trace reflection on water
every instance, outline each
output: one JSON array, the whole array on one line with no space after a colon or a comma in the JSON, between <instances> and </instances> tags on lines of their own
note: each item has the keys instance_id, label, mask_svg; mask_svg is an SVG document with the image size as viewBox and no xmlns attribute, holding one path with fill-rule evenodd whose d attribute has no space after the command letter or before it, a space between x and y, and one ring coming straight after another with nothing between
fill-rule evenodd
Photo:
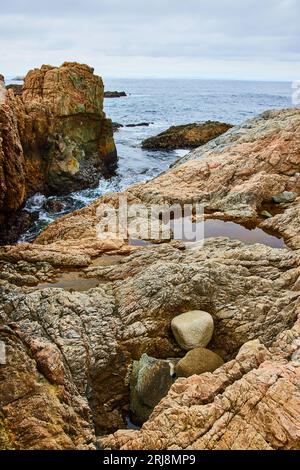
<instances>
[{"instance_id":1,"label":"reflection on water","mask_svg":"<svg viewBox=\"0 0 300 470\"><path fill-rule=\"evenodd\" d=\"M161 238L159 242L166 242L172 239L179 240L187 243L199 241L215 237L226 237L233 240L238 240L247 244L254 244L258 243L275 248L287 248L283 239L274 235L269 234L260 228L247 228L237 223L214 219L208 219L204 221L191 223L191 221L187 222L187 218L177 218L170 221L169 225L165 225L164 233L169 233L170 237ZM131 244L137 246L141 246L150 245L149 241L134 238L128 242ZM170 231L165 231L166 227L170 229ZM159 241L157 240L151 240L154 243Z\"/></svg>"}]
</instances>

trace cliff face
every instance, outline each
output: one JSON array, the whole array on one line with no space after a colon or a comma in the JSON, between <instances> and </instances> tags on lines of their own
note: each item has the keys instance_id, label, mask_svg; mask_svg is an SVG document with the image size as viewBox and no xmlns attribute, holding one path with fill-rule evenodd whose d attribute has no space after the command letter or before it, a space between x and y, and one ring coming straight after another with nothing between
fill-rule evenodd
<instances>
[{"instance_id":1,"label":"cliff face","mask_svg":"<svg viewBox=\"0 0 300 470\"><path fill-rule=\"evenodd\" d=\"M0 190L0 214L15 211L21 206L25 198L26 191L25 178L25 161L19 135L16 118L11 108L8 104L2 104L0 107Z\"/></svg>"},{"instance_id":2,"label":"cliff face","mask_svg":"<svg viewBox=\"0 0 300 470\"><path fill-rule=\"evenodd\" d=\"M186 202L203 201L210 211L205 217L246 222L275 231L284 237L289 249L275 249L261 244L249 245L222 237L207 239L204 245L175 242L140 247L132 246L119 239L98 240L96 227L99 222L96 211L99 202L118 205L118 194L107 195L88 207L55 221L33 244L23 244L0 248L0 336L7 349L7 363L0 366L0 448L93 448L97 434L106 434L125 427L124 417L128 414L129 404L128 372L133 362L144 354L163 359L184 356L171 333L171 322L176 315L191 310L204 310L213 317L215 328L209 349L217 352L226 363L214 372L177 380L139 432L124 430L101 440L105 448L150 449L225 449L300 449L299 387L300 211L299 185L300 143L299 139L300 113L298 109L265 114L231 131L203 149L198 149L163 175L145 184L133 186L126 191L129 203ZM260 214L262 203L283 191L294 191L293 198L265 221Z\"/></svg>"},{"instance_id":3,"label":"cliff face","mask_svg":"<svg viewBox=\"0 0 300 470\"><path fill-rule=\"evenodd\" d=\"M39 69L35 69L29 72L25 78L22 93L22 100L24 107L24 115L19 107L18 120L21 140L27 163L27 177L28 187L31 191L37 186L43 185L48 192L61 193L96 185L100 174L108 174L112 172L116 163L116 150L113 138L112 124L110 120L105 117L103 110L103 97L104 89L102 79L93 74L93 69L85 65L74 63L65 63L59 67L43 66Z\"/></svg>"},{"instance_id":4,"label":"cliff face","mask_svg":"<svg viewBox=\"0 0 300 470\"><path fill-rule=\"evenodd\" d=\"M26 76L21 94L16 95L12 89L6 91L2 88L0 107L0 183L1 187L0 210L3 219L21 207L26 197L38 191L50 193L64 193L96 185L101 174L111 174L116 164L117 157L111 121L105 117L103 110L103 83L101 78L93 74L93 69L85 65L74 63L65 63L59 67L43 66L39 69L32 70Z\"/></svg>"}]
</instances>

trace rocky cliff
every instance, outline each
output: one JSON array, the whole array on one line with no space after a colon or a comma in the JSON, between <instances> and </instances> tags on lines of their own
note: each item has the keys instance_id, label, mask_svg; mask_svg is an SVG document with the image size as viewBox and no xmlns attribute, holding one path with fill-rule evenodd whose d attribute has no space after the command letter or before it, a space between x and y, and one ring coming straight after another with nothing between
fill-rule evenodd
<instances>
[{"instance_id":1,"label":"rocky cliff","mask_svg":"<svg viewBox=\"0 0 300 470\"><path fill-rule=\"evenodd\" d=\"M38 191L49 193L64 193L96 185L100 175L113 174L117 156L113 136L112 122L106 118L103 109L103 99L104 91L102 79L94 74L90 66L74 63L65 63L59 67L45 66L32 70L26 75L21 93L15 94L12 88L7 90L0 104L1 162L0 185L6 188L0 196L11 199L9 203L2 203L5 207L4 211L8 213L20 208L26 196Z\"/></svg>"},{"instance_id":2,"label":"rocky cliff","mask_svg":"<svg viewBox=\"0 0 300 470\"><path fill-rule=\"evenodd\" d=\"M240 126L190 154L169 171L149 183L132 186L126 193L129 203L185 202L200 201L206 205L205 218L229 220L261 228L284 238L287 248L276 249L262 244L249 245L222 237L207 239L204 244L172 241L158 245L134 246L119 238L97 239L98 202L108 202L118 208L118 195L108 195L86 208L57 220L34 243L0 248L0 335L6 347L6 361L0 366L1 410L0 447L17 449L46 448L95 448L97 436L118 431L99 440L104 448L141 449L300 449L299 393L300 201L299 175L300 155L300 110L287 110L267 113ZM175 315L195 310L208 312L214 321L213 337L207 347L218 354L225 363L214 372L177 379L140 431L124 430L129 408L129 386L132 363L145 353L154 358L179 358L185 355L172 334L171 323ZM260 214L267 207L271 215L267 220Z\"/></svg>"}]
</instances>

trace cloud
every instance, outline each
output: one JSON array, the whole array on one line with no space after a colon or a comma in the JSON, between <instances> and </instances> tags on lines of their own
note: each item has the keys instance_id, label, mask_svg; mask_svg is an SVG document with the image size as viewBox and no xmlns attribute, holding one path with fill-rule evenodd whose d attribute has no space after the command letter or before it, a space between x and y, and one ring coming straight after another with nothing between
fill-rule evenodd
<instances>
[{"instance_id":1,"label":"cloud","mask_svg":"<svg viewBox=\"0 0 300 470\"><path fill-rule=\"evenodd\" d=\"M50 2L39 0L16 0L2 4L0 15L0 67L5 74L23 73L29 68L45 63L59 64L65 60L78 60L92 64L100 74L120 77L149 74L149 68L152 76L172 75L183 76L182 66L186 71L186 76L216 76L221 78L230 76L230 65L232 72L230 78L254 78L293 79L300 75L300 21L300 2L296 0L225 0L152 0L148 3L137 0L90 0L82 1L54 0ZM169 74L166 68L154 70L155 64L162 63L169 66ZM140 70L136 70L135 62L139 63ZM202 70L209 65L211 72Z\"/></svg>"}]
</instances>

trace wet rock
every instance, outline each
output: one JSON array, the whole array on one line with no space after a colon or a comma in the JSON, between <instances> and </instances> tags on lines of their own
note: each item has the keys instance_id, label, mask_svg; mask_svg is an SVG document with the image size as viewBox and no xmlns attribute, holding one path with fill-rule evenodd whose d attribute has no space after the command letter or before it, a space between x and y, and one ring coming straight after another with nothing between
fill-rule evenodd
<instances>
[{"instance_id":1,"label":"wet rock","mask_svg":"<svg viewBox=\"0 0 300 470\"><path fill-rule=\"evenodd\" d=\"M43 206L46 211L50 213L58 213L64 210L66 206L64 202L60 200L56 199L47 199L43 205Z\"/></svg>"},{"instance_id":2,"label":"wet rock","mask_svg":"<svg viewBox=\"0 0 300 470\"><path fill-rule=\"evenodd\" d=\"M159 150L170 150L182 148L194 148L203 145L229 130L232 126L228 124L218 122L208 121L202 124L198 124L196 123L170 127L169 129L161 133L157 136L148 138L142 142L142 147L146 149Z\"/></svg>"},{"instance_id":3,"label":"wet rock","mask_svg":"<svg viewBox=\"0 0 300 470\"><path fill-rule=\"evenodd\" d=\"M151 123L145 122L140 122L142 123L132 124L127 124L125 127L131 128L136 127L149 127Z\"/></svg>"},{"instance_id":4,"label":"wet rock","mask_svg":"<svg viewBox=\"0 0 300 470\"><path fill-rule=\"evenodd\" d=\"M298 194L294 192L285 191L273 197L272 198L273 202L277 204L286 203L290 203L294 202L298 195Z\"/></svg>"},{"instance_id":5,"label":"wet rock","mask_svg":"<svg viewBox=\"0 0 300 470\"><path fill-rule=\"evenodd\" d=\"M185 357L180 360L176 365L175 369L177 377L189 377L195 374L199 375L206 372L214 372L217 368L221 367L224 363L223 359L215 353L207 349L203 348L197 348L188 352Z\"/></svg>"},{"instance_id":6,"label":"wet rock","mask_svg":"<svg viewBox=\"0 0 300 470\"><path fill-rule=\"evenodd\" d=\"M113 131L115 132L119 130L119 129L124 127L124 125L120 123L114 122L112 123L113 127Z\"/></svg>"},{"instance_id":7,"label":"wet rock","mask_svg":"<svg viewBox=\"0 0 300 470\"><path fill-rule=\"evenodd\" d=\"M120 91L105 91L104 94L104 98L115 98L126 97L127 95L124 91L118 92Z\"/></svg>"},{"instance_id":8,"label":"wet rock","mask_svg":"<svg viewBox=\"0 0 300 470\"><path fill-rule=\"evenodd\" d=\"M199 347L206 347L211 340L214 329L214 324L212 316L207 312L199 310L186 312L173 318L171 325L172 331L177 342L182 349L187 351Z\"/></svg>"},{"instance_id":9,"label":"wet rock","mask_svg":"<svg viewBox=\"0 0 300 470\"><path fill-rule=\"evenodd\" d=\"M165 360L156 359L145 354L143 354L140 360L133 363L130 381L130 409L133 415L132 419L137 424L141 424L147 420L154 408L167 393L173 382L174 365Z\"/></svg>"},{"instance_id":10,"label":"wet rock","mask_svg":"<svg viewBox=\"0 0 300 470\"><path fill-rule=\"evenodd\" d=\"M29 229L33 222L39 218L38 213L30 213L25 210L20 210L6 215L4 219L4 223L0 227L0 245L5 245L12 244L16 243L22 234Z\"/></svg>"}]
</instances>

